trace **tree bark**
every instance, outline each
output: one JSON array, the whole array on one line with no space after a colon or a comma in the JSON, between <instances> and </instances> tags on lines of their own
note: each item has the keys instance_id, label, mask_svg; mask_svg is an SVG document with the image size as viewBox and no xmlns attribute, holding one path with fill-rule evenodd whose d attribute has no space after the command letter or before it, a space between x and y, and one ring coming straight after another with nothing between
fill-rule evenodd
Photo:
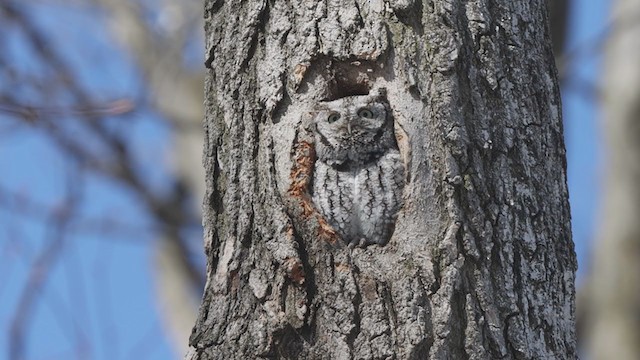
<instances>
[{"instance_id":1,"label":"tree bark","mask_svg":"<svg viewBox=\"0 0 640 360\"><path fill-rule=\"evenodd\" d=\"M363 1L216 1L207 1L205 9L207 52L205 166L208 193L204 204L205 248L208 260L208 280L198 320L192 334L187 359L289 358L294 359L576 359L574 287L576 260L571 237L560 101L550 39L545 1ZM404 206L397 219L395 232L387 245L348 249L310 204L307 185L312 181L313 142L307 142L300 124L312 105L321 100L368 93L385 87L398 132L398 142L405 161Z\"/></svg>"}]
</instances>

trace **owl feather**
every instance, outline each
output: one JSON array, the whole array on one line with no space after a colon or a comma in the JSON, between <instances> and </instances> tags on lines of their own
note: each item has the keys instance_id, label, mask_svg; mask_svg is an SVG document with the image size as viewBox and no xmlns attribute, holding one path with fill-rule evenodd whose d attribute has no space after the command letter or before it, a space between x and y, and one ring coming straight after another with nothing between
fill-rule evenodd
<instances>
[{"instance_id":1,"label":"owl feather","mask_svg":"<svg viewBox=\"0 0 640 360\"><path fill-rule=\"evenodd\" d=\"M352 96L319 103L313 108L313 129L317 159L314 165L313 181L311 186L312 198L315 205L328 222L349 245L386 244L393 233L396 216L402 205L402 192L404 184L404 167L394 133L393 119L389 104L384 95L376 95Z\"/></svg>"}]
</instances>

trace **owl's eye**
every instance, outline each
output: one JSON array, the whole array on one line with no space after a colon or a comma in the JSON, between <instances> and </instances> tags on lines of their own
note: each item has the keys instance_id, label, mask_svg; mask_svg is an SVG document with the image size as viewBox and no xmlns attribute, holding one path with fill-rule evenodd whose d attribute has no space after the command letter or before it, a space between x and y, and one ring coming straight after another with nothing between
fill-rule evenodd
<instances>
[{"instance_id":1,"label":"owl's eye","mask_svg":"<svg viewBox=\"0 0 640 360\"><path fill-rule=\"evenodd\" d=\"M329 123L333 123L340 119L340 114L336 113L333 113L328 116L327 120Z\"/></svg>"},{"instance_id":2,"label":"owl's eye","mask_svg":"<svg viewBox=\"0 0 640 360\"><path fill-rule=\"evenodd\" d=\"M361 108L363 109L359 109L357 113L358 115L358 116L366 118L372 118L373 116L373 115L372 111L366 108Z\"/></svg>"}]
</instances>

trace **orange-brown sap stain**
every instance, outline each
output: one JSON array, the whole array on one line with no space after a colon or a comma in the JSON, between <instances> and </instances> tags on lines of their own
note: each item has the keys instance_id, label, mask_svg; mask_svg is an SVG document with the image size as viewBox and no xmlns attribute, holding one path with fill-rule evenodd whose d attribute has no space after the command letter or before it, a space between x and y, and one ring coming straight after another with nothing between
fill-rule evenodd
<instances>
[{"instance_id":1,"label":"orange-brown sap stain","mask_svg":"<svg viewBox=\"0 0 640 360\"><path fill-rule=\"evenodd\" d=\"M336 243L338 239L338 234L333 228L317 211L314 207L309 193L309 189L312 178L314 166L316 159L314 147L309 141L301 141L294 147L294 165L291 171L290 176L291 184L288 190L288 194L297 200L301 209L301 215L303 219L308 220L313 217L316 221L318 225L317 233L320 238L332 244Z\"/></svg>"}]
</instances>

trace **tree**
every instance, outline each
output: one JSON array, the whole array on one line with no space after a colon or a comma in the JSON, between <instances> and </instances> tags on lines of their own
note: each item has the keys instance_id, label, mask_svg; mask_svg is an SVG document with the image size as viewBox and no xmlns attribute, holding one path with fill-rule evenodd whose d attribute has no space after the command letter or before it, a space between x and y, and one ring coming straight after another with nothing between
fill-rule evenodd
<instances>
[{"instance_id":1,"label":"tree","mask_svg":"<svg viewBox=\"0 0 640 360\"><path fill-rule=\"evenodd\" d=\"M571 237L560 104L545 1L450 2L442 1L400 1L393 5L372 1L287 2L253 0L240 3L208 1L205 8L207 54L205 163L207 191L204 207L205 249L208 260L208 280L198 320L191 337L188 359L277 357L282 358L422 358L445 359L543 358L576 359L574 285L576 262ZM310 104L322 99L367 93L376 87L385 87L401 134L399 140L406 162L405 205L397 220L395 233L387 246L347 249L308 207L306 171L312 158L312 147L296 139L301 119Z\"/></svg>"},{"instance_id":2,"label":"tree","mask_svg":"<svg viewBox=\"0 0 640 360\"><path fill-rule=\"evenodd\" d=\"M157 300L165 318L164 324L176 341L177 354L184 354L204 282L202 261L193 252L200 247L200 202L205 190L201 163L202 135L202 92L204 73L200 63L188 62L187 49L200 39L202 9L199 1L166 0L160 4L127 0L101 0L85 1L63 0L50 2L0 1L0 28L14 40L0 43L0 77L6 80L0 90L0 133L9 151L12 143L24 142L25 134L38 137L37 144L45 143L48 150L60 158L59 171L42 173L49 183L68 182L65 191L50 190L50 198L45 198L6 176L0 187L0 208L32 221L27 228L13 218L5 219L1 227L12 228L16 233L31 232L40 226L55 229L41 239L45 245L34 248L37 254L12 313L8 344L9 358L19 359L29 352L29 339L40 337L33 320L42 315L36 310L39 303L50 304L47 288L60 287L50 279L66 258L73 257L73 250L88 234L114 244L122 240L139 243L151 233L155 239ZM109 184L110 197L133 199L130 204L141 206L141 216L127 219L120 213L97 215L87 208L104 206L96 196L84 196L96 183ZM114 89L113 82L97 80L95 74L106 73L114 61L140 70L136 88ZM143 123L147 132L163 128L171 132L176 161L166 167L159 151L147 156L162 141L161 136L143 143L137 133ZM81 41L64 33L65 26L47 25L42 18L74 23L81 16L95 20ZM96 270L83 268L70 273L68 280L79 292L69 300L69 308L86 309L81 274ZM96 340L81 332L70 331L78 357L85 358ZM97 38L104 20L110 21L123 46L119 48ZM81 61L71 61L72 53L93 54L98 49L102 61L91 61L87 55ZM8 236L7 243L27 244L32 236ZM48 161L39 157L37 147L33 150L34 168L41 168ZM109 288L103 286L104 298L114 296ZM103 306L98 312L109 315L109 306ZM58 15L40 17L40 14L65 14L63 21ZM100 322L100 331L111 326L105 322ZM20 252L19 262L31 256ZM138 294L114 295L129 298ZM143 224L142 216L152 224ZM75 313L82 318L82 310Z\"/></svg>"},{"instance_id":3,"label":"tree","mask_svg":"<svg viewBox=\"0 0 640 360\"><path fill-rule=\"evenodd\" d=\"M640 46L637 18L640 7L637 1L616 1L613 7L611 30L606 39L605 58L602 95L605 140L607 147L607 155L598 238L594 253L594 265L581 299L584 307L581 311L586 318L588 337L587 345L592 359L636 359L640 353L640 253L640 227L637 219L640 212L640 194L638 190L640 175L637 164L640 156L640 129L638 125L640 92L640 74L637 64Z\"/></svg>"}]
</instances>

